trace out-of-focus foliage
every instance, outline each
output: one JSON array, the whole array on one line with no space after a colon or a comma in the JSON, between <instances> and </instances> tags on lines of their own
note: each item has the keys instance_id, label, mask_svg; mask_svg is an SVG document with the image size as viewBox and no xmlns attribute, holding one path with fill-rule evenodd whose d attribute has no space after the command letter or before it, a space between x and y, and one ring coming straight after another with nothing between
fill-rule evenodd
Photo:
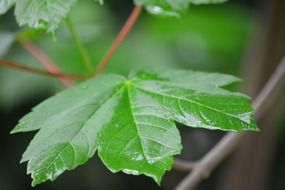
<instances>
[{"instance_id":1,"label":"out-of-focus foliage","mask_svg":"<svg viewBox=\"0 0 285 190\"><path fill-rule=\"evenodd\" d=\"M111 60L105 72L113 72L126 75L131 70L147 69L152 68L158 70L169 68L195 69L224 72L234 74L238 74L238 64L245 47L250 21L247 13L243 10L235 7L224 5L214 6L193 7L188 15L184 15L183 19L167 18L163 19L145 15L141 20L114 57ZM86 46L92 62L95 67L102 57L114 38L118 30L114 25L106 6L101 7L90 1L82 1L79 5L72 10L70 17L73 19L80 37ZM62 23L56 34L56 41L52 40L50 36L42 32L38 32L29 30L25 30L19 34L26 36L32 39L53 59L63 72L78 73L84 73L85 69L82 63L82 59L67 29L65 23ZM56 80L30 74L5 69L1 69L0 72L0 103L7 108L12 106L22 99L44 91L54 92L60 86ZM41 67L34 58L33 58L19 46L14 45L11 50L6 56L6 58L21 63L36 67ZM37 89L36 92L31 89Z\"/></svg>"},{"instance_id":2,"label":"out-of-focus foliage","mask_svg":"<svg viewBox=\"0 0 285 190\"><path fill-rule=\"evenodd\" d=\"M10 48L13 42L14 42L15 34L11 32L0 32L0 45L1 43L0 50L0 58L2 58L7 52Z\"/></svg>"},{"instance_id":3,"label":"out-of-focus foliage","mask_svg":"<svg viewBox=\"0 0 285 190\"><path fill-rule=\"evenodd\" d=\"M143 29L147 36L157 43L163 44L163 46L168 48L173 54L182 67L189 68L202 69L212 71L221 71L234 74L238 73L240 68L238 63L241 61L241 56L245 51L246 42L250 27L251 21L248 13L244 10L232 6L220 5L216 6L192 7L189 15L179 19L172 18L166 19L161 19L152 17L148 21L144 23Z\"/></svg>"},{"instance_id":4,"label":"out-of-focus foliage","mask_svg":"<svg viewBox=\"0 0 285 190\"><path fill-rule=\"evenodd\" d=\"M80 3L76 0L57 0L53 1L45 0L38 1L34 0L23 0L19 1L13 0L0 0L0 15L5 13L15 4L15 15L16 19L20 26L26 25L32 28L40 29L44 29L49 32L55 32L61 22L66 18L72 8L78 3ZM198 4L221 3L227 0L170 0L135 0L135 3L141 5L145 6L150 13L161 15L178 16L181 11L185 11L188 7L189 3ZM98 2L103 4L103 0L93 0Z\"/></svg>"},{"instance_id":5,"label":"out-of-focus foliage","mask_svg":"<svg viewBox=\"0 0 285 190\"><path fill-rule=\"evenodd\" d=\"M33 0L23 0L19 1L13 0L0 0L0 14L6 13L8 9L15 4L15 16L20 26L27 25L30 27L39 29L40 28L47 30L49 32L54 32L58 27L61 21L67 16L71 9L77 2L77 0L53 0L55 1L43 0L39 1ZM103 2L99 0L99 2Z\"/></svg>"},{"instance_id":6,"label":"out-of-focus foliage","mask_svg":"<svg viewBox=\"0 0 285 190\"><path fill-rule=\"evenodd\" d=\"M199 5L202 4L221 3L222 3L228 0L134 0L134 1L136 4L145 6L148 11L149 12L156 15L165 16L169 16L180 17L180 14L188 9L190 3L193 4Z\"/></svg>"}]
</instances>

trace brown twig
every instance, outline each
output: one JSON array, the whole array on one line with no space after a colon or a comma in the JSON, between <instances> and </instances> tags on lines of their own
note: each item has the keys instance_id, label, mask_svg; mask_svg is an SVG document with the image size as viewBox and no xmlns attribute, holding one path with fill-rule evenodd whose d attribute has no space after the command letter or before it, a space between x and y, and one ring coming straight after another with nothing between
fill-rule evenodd
<instances>
[{"instance_id":1,"label":"brown twig","mask_svg":"<svg viewBox=\"0 0 285 190\"><path fill-rule=\"evenodd\" d=\"M215 167L231 153L237 146L242 140L245 134L244 132L238 133L234 133L230 132L223 137L220 142L219 142L203 157L197 162L193 169L180 183L176 188L176 190L191 190L195 188L201 181L209 176ZM285 56L268 81L255 100L252 104L256 110L255 115L256 120L260 119L265 112L266 108L270 105L265 103L267 101L268 97L273 98L271 95L279 91L284 81L283 79L285 76Z\"/></svg>"},{"instance_id":2,"label":"brown twig","mask_svg":"<svg viewBox=\"0 0 285 190\"><path fill-rule=\"evenodd\" d=\"M68 78L76 80L83 80L87 78L89 78L88 77L80 75L71 74L56 72L51 72L26 66L24 65L13 63L9 61L5 60L0 60L0 66L7 67L5 68L15 69L31 73L36 74L52 77L61 78Z\"/></svg>"},{"instance_id":3,"label":"brown twig","mask_svg":"<svg viewBox=\"0 0 285 190\"><path fill-rule=\"evenodd\" d=\"M98 74L102 72L108 63L111 58L122 43L126 37L133 27L137 20L142 10L142 7L140 6L135 6L135 7L124 25L116 38L113 42L111 46L106 53L103 58L98 65L96 70L96 74Z\"/></svg>"},{"instance_id":4,"label":"brown twig","mask_svg":"<svg viewBox=\"0 0 285 190\"><path fill-rule=\"evenodd\" d=\"M50 58L38 47L30 40L21 38L18 38L18 40L23 47L36 59L50 72L53 73L60 73L60 70L56 65L51 58ZM74 81L70 78L67 76L61 76L63 77L59 77L59 79L63 84L64 86L69 87L74 85Z\"/></svg>"},{"instance_id":5,"label":"brown twig","mask_svg":"<svg viewBox=\"0 0 285 190\"><path fill-rule=\"evenodd\" d=\"M195 162L191 162L184 160L179 159L175 159L174 161L173 168L175 170L183 172L188 172L192 170L193 170L196 165L196 163Z\"/></svg>"}]
</instances>

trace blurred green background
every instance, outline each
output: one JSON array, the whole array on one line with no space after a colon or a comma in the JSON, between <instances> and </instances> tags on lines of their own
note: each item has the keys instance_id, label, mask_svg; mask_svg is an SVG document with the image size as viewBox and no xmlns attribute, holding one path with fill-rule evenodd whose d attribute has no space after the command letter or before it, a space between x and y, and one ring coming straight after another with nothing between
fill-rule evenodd
<instances>
[{"instance_id":1,"label":"blurred green background","mask_svg":"<svg viewBox=\"0 0 285 190\"><path fill-rule=\"evenodd\" d=\"M166 18L156 17L144 12L133 30L108 65L105 71L127 75L130 71L141 69L163 70L171 68L201 70L215 72L229 73L243 78L243 64L256 24L259 1L234 0L227 3L216 5L190 6L189 12L180 18ZM9 135L9 132L21 117L31 110L33 106L64 88L57 79L26 73L0 67L0 186L0 190L21 190L30 189L30 177L25 174L26 164L18 164L21 156L32 137L32 133L25 134ZM18 28L11 10L5 15L0 17L0 58L39 68L43 68L18 42L14 40L16 36L21 35L28 36L53 59L62 71L70 73L86 73L81 57L70 35L65 22L62 23L54 38L44 32L31 30L27 28ZM87 49L94 67L101 59L131 11L133 6L131 0L118 1L110 0L101 6L89 0L81 0L72 10L70 15L83 42ZM66 172L53 183L49 182L32 189L41 189L45 190L56 189L145 189L172 189L185 174L177 172L168 172L159 188L152 180L146 177L129 176L121 173L113 174L105 168L96 156L86 164L73 171ZM220 138L223 133L213 131L210 139L203 130L182 129L184 145L183 157L187 159L198 159ZM284 179L285 175L284 153L285 129L280 127L276 157L272 176L270 180L270 189L285 189ZM199 189L218 189L219 175L215 172L211 178L201 185ZM284 118L281 124L285 123Z\"/></svg>"}]
</instances>

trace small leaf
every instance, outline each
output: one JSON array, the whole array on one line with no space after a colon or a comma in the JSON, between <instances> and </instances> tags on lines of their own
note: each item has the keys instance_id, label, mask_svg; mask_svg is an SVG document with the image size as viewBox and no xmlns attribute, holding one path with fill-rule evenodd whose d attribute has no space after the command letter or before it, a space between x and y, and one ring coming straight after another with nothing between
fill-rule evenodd
<instances>
[{"instance_id":1,"label":"small leaf","mask_svg":"<svg viewBox=\"0 0 285 190\"><path fill-rule=\"evenodd\" d=\"M179 17L180 13L185 11L189 6L189 4L202 4L221 3L222 3L228 0L134 0L134 1L137 5L141 5L145 6L148 11L153 14L165 16L172 16Z\"/></svg>"},{"instance_id":2,"label":"small leaf","mask_svg":"<svg viewBox=\"0 0 285 190\"><path fill-rule=\"evenodd\" d=\"M15 4L15 13L16 19L20 26L27 25L32 28L40 29L44 29L52 33L57 29L61 21L67 16L71 9L79 0L52 0L54 1L46 0L18 0L20 1L12 0L0 0L0 14L4 14L7 10ZM93 0L102 4L102 0Z\"/></svg>"},{"instance_id":3,"label":"small leaf","mask_svg":"<svg viewBox=\"0 0 285 190\"><path fill-rule=\"evenodd\" d=\"M153 73L140 72L130 75L128 79L118 75L104 75L98 76L75 87L68 89L45 101L33 109L33 111L25 116L14 129L11 133L39 130L23 155L21 162L28 162L28 172L33 178L33 186L48 180L53 180L66 170L71 170L84 163L97 152L105 165L113 172L122 171L126 173L135 175L144 174L151 177L158 183L165 172L171 169L173 161L173 155L179 154L182 148L180 136L174 122L178 122L191 127L226 130L227 131L258 130L252 118L252 109L249 103L249 98L243 94L230 92L220 87L239 81L236 77L220 74L189 71L172 71L159 74Z\"/></svg>"}]
</instances>

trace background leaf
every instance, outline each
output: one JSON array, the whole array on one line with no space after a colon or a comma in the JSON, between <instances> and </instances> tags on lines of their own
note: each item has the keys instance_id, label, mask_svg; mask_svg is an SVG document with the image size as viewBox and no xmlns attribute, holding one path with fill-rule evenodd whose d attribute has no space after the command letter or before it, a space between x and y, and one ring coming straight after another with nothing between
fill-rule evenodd
<instances>
[{"instance_id":1,"label":"background leaf","mask_svg":"<svg viewBox=\"0 0 285 190\"><path fill-rule=\"evenodd\" d=\"M179 17L180 13L181 13L188 9L190 3L195 4L202 4L221 3L226 1L228 0L134 0L136 4L145 6L148 11L153 14L165 16L174 16Z\"/></svg>"},{"instance_id":2,"label":"background leaf","mask_svg":"<svg viewBox=\"0 0 285 190\"><path fill-rule=\"evenodd\" d=\"M48 31L53 33L58 27L61 21L67 16L71 9L77 2L77 0L53 0L55 1L43 0L40 1L36 0L23 0L19 1L11 0L0 0L0 14L4 14L14 3L15 5L15 13L16 19L20 26L27 25L32 28L40 29L44 29ZM102 0L93 0L97 1L102 4Z\"/></svg>"}]
</instances>

